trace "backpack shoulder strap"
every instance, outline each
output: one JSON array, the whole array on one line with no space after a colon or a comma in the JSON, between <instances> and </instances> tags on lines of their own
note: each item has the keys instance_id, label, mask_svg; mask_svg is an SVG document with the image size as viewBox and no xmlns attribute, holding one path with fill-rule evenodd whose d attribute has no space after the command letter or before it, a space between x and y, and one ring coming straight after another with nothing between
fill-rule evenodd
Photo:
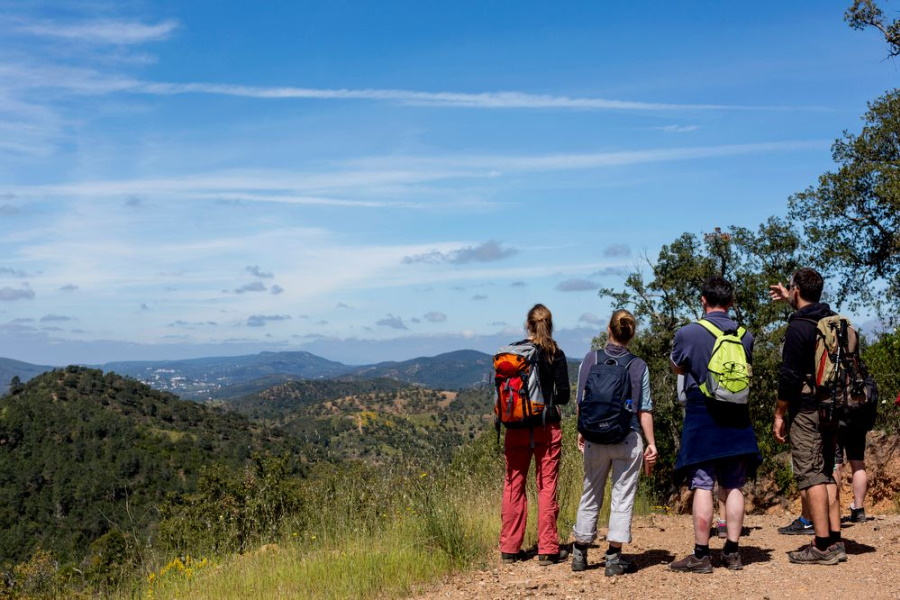
<instances>
[{"instance_id":1,"label":"backpack shoulder strap","mask_svg":"<svg viewBox=\"0 0 900 600\"><path fill-rule=\"evenodd\" d=\"M713 324L712 322L704 318L702 318L695 322L704 328L716 338L718 338L724 334L724 332Z\"/></svg>"}]
</instances>

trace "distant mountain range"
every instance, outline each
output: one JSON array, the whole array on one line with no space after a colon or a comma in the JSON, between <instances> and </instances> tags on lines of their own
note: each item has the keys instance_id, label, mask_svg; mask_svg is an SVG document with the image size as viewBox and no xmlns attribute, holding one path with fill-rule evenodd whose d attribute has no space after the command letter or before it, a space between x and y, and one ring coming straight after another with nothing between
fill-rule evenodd
<instances>
[{"instance_id":1,"label":"distant mountain range","mask_svg":"<svg viewBox=\"0 0 900 600\"><path fill-rule=\"evenodd\" d=\"M473 350L461 350L430 357L420 357L405 361L391 361L359 366L348 365L323 358L307 352L265 352L253 355L229 357L214 357L167 361L133 361L113 362L92 366L101 370L131 377L146 383L156 389L172 392L186 398L203 399L252 393L282 382L303 379L330 379L334 378L363 379L387 378L434 389L464 389L488 382L491 375L491 355ZM0 382L8 383L13 376L17 376L24 382L55 367L34 365L0 357ZM240 392L228 388L240 386Z\"/></svg>"}]
</instances>

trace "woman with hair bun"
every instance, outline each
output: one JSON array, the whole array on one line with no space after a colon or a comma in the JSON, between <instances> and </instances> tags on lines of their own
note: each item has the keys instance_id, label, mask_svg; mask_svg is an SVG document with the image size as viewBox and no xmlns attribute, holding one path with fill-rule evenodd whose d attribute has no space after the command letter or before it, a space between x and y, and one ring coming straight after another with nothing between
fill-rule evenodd
<instances>
[{"instance_id":1,"label":"woman with hair bun","mask_svg":"<svg viewBox=\"0 0 900 600\"><path fill-rule=\"evenodd\" d=\"M597 538L597 523L604 496L607 477L612 469L612 484L605 570L606 577L634 571L633 563L621 555L622 544L631 542L631 525L633 508L642 461L647 473L658 458L654 435L648 368L645 361L630 353L627 348L636 333L636 320L628 310L618 310L612 316L607 329L608 342L602 350L588 352L580 366L576 399L580 417L585 399L585 387L591 385L592 390L601 389L589 383L589 376L610 378L608 374L600 375L606 365L610 368L606 372L617 373L622 382L620 390L630 389L630 396L625 398L621 429L607 437L595 437L586 431L582 434L582 419L579 420L578 446L584 456L584 473L583 492L573 529L574 543L571 567L574 572L587 569L587 548ZM641 438L641 430L646 438L646 449ZM600 441L585 440L586 435Z\"/></svg>"},{"instance_id":2,"label":"woman with hair bun","mask_svg":"<svg viewBox=\"0 0 900 600\"><path fill-rule=\"evenodd\" d=\"M551 311L541 304L536 304L528 313L525 326L529 338L511 345L532 344L536 349L540 390L546 403L542 413L514 425L507 424L504 443L506 468L501 513L500 549L503 563L511 563L524 558L521 548L525 534L527 510L525 487L532 456L534 456L538 507L538 546L539 564L544 567L568 558L568 551L560 547L556 525L559 509L557 490L562 443L559 405L568 404L570 393L566 356L552 338L553 328Z\"/></svg>"}]
</instances>

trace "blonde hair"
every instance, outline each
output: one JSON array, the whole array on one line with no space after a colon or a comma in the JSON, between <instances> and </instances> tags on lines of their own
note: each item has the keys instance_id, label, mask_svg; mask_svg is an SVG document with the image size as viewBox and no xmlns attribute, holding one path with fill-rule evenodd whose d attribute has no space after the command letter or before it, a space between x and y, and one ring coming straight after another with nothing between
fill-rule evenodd
<instances>
[{"instance_id":1,"label":"blonde hair","mask_svg":"<svg viewBox=\"0 0 900 600\"><path fill-rule=\"evenodd\" d=\"M631 341L636 332L636 321L634 316L628 310L620 309L613 313L609 323L609 329L612 336L617 341L626 344Z\"/></svg>"},{"instance_id":2,"label":"blonde hair","mask_svg":"<svg viewBox=\"0 0 900 600\"><path fill-rule=\"evenodd\" d=\"M542 304L535 304L528 313L525 325L528 332L534 344L542 349L547 356L548 360L552 362L558 347L552 336L553 328L552 315L549 309Z\"/></svg>"}]
</instances>

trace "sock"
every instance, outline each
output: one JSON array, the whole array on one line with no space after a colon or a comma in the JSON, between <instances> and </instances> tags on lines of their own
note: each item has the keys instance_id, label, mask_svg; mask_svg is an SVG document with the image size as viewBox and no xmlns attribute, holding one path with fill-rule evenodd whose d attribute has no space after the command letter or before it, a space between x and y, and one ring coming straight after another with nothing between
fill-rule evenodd
<instances>
[{"instance_id":1,"label":"sock","mask_svg":"<svg viewBox=\"0 0 900 600\"><path fill-rule=\"evenodd\" d=\"M695 557L700 558L706 557L710 555L709 545L703 545L695 544L694 553Z\"/></svg>"},{"instance_id":2,"label":"sock","mask_svg":"<svg viewBox=\"0 0 900 600\"><path fill-rule=\"evenodd\" d=\"M815 546L818 550L822 551L826 551L831 544L831 537L823 537L815 536L814 541Z\"/></svg>"},{"instance_id":3,"label":"sock","mask_svg":"<svg viewBox=\"0 0 900 600\"><path fill-rule=\"evenodd\" d=\"M611 555L620 554L621 552L621 547L615 547L611 545L607 549L606 553L607 555Z\"/></svg>"},{"instance_id":4,"label":"sock","mask_svg":"<svg viewBox=\"0 0 900 600\"><path fill-rule=\"evenodd\" d=\"M723 549L723 553L728 554L732 554L738 551L739 546L737 541L726 540Z\"/></svg>"},{"instance_id":5,"label":"sock","mask_svg":"<svg viewBox=\"0 0 900 600\"><path fill-rule=\"evenodd\" d=\"M830 534L830 544L833 545L833 544L841 541L842 537L842 535L840 531L831 531Z\"/></svg>"},{"instance_id":6,"label":"sock","mask_svg":"<svg viewBox=\"0 0 900 600\"><path fill-rule=\"evenodd\" d=\"M811 521L808 520L801 516L800 515L799 520L804 526L808 526L812 524Z\"/></svg>"},{"instance_id":7,"label":"sock","mask_svg":"<svg viewBox=\"0 0 900 600\"><path fill-rule=\"evenodd\" d=\"M719 519L721 520L717 520L717 527L723 529L727 527L726 521Z\"/></svg>"}]
</instances>

